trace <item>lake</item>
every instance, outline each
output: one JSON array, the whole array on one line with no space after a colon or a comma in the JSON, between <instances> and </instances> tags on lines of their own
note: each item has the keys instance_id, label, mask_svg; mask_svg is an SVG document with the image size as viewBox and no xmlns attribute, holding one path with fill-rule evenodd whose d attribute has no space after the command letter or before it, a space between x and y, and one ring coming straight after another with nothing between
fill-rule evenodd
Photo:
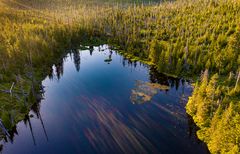
<instances>
[{"instance_id":1,"label":"lake","mask_svg":"<svg viewBox=\"0 0 240 154\"><path fill-rule=\"evenodd\" d=\"M107 45L103 45L81 50L79 49L71 50L59 63L52 66L52 70L42 83L44 89L43 98L39 103L35 104L26 119L18 123L11 137L1 141L2 153L11 154L23 154L32 153L36 154L49 153L166 153L201 154L208 153L207 146L196 138L196 128L191 119L186 115L185 108L188 97L192 92L192 86L188 81L167 76L158 72L153 68L138 62L132 62L126 59L113 50Z\"/></svg>"}]
</instances>

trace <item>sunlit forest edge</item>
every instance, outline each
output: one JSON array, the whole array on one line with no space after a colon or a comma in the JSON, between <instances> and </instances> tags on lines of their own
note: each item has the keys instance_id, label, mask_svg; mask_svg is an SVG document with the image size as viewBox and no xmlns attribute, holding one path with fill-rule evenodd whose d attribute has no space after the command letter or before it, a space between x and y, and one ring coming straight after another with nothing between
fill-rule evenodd
<instances>
[{"instance_id":1,"label":"sunlit forest edge","mask_svg":"<svg viewBox=\"0 0 240 154\"><path fill-rule=\"evenodd\" d=\"M0 116L5 127L10 130L18 121L23 119L34 103L40 100L43 89L40 84L43 79L51 73L51 66L57 63L66 53L68 49L78 48L80 44L97 44L106 43L115 47L125 56L133 61L138 60L154 66L158 71L172 76L189 78L194 81L194 91L186 107L187 113L191 115L199 128L197 134L200 139L206 142L211 153L240 153L240 58L240 1L236 0L188 0L166 1L159 2L155 1L116 1L104 0L100 2L95 0L90 1L64 0L34 0L30 2L26 0L0 0L0 105Z\"/></svg>"}]
</instances>

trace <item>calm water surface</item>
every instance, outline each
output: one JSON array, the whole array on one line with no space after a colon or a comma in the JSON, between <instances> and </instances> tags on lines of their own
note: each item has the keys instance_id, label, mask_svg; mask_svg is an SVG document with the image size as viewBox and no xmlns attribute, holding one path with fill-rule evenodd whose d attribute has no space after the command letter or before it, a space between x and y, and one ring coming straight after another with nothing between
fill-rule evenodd
<instances>
[{"instance_id":1,"label":"calm water surface","mask_svg":"<svg viewBox=\"0 0 240 154\"><path fill-rule=\"evenodd\" d=\"M12 140L1 141L2 147L2 152L8 154L23 154L32 153L36 154L51 153L135 153L164 153L203 154L208 152L204 144L196 139L195 134L195 128L192 122L185 113L184 107L188 97L192 91L190 84L184 80L171 78L161 74L157 73L152 69L138 62L130 62L110 49L107 45L97 47L94 47L88 50L76 50L72 51L58 64L53 66L50 75L42 82L45 92L43 98L40 103L35 105L29 115L25 120L18 123Z\"/></svg>"}]
</instances>

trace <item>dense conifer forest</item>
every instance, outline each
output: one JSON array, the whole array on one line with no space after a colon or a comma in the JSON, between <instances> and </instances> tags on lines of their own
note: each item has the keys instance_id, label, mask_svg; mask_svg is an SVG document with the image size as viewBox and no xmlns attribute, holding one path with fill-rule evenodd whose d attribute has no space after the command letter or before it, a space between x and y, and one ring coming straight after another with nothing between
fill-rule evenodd
<instances>
[{"instance_id":1,"label":"dense conifer forest","mask_svg":"<svg viewBox=\"0 0 240 154\"><path fill-rule=\"evenodd\" d=\"M160 72L177 77L184 77L193 80L194 91L187 104L186 110L199 128L198 137L207 144L211 153L240 153L240 26L240 0L193 0L159 1L101 1L93 0L88 2L73 0L35 0L31 1L23 0L0 0L0 116L3 124L10 130L19 121L23 119L34 102L41 100L42 87L40 83L47 75L51 74L50 66L57 63L68 50L80 44L92 44L107 43L117 48L124 56L133 61L138 60L154 67Z\"/></svg>"}]
</instances>

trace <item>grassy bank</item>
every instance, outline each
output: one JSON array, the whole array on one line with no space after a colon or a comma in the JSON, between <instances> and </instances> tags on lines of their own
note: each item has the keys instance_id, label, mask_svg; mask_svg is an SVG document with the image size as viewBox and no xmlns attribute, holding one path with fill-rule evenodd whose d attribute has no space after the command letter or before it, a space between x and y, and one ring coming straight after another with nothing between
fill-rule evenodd
<instances>
[{"instance_id":1,"label":"grassy bank","mask_svg":"<svg viewBox=\"0 0 240 154\"><path fill-rule=\"evenodd\" d=\"M239 122L240 82L238 77L240 62L240 2L233 0L214 0L210 1L204 0L181 0L152 5L139 4L135 5L126 5L113 3L101 4L95 2L87 3L79 3L73 0L69 1L61 0L49 3L35 0L29 4L23 0L13 1L1 1L0 17L1 21L0 26L1 31L0 36L0 90L10 90L11 84L15 82L13 91L18 92L13 95L6 93L0 93L1 111L1 117L5 125L9 127L13 126L18 120L22 119L29 109L31 102L27 105L24 103L26 99L41 89L39 82L50 72L49 67L56 63L57 57L61 57L68 48L75 44L94 39L106 40L110 44L118 46L122 53L131 58L139 59L157 67L158 71L176 76L198 77L193 94L188 103L187 110L199 127L198 135L200 139L207 143L211 153L239 153Z\"/></svg>"}]
</instances>

